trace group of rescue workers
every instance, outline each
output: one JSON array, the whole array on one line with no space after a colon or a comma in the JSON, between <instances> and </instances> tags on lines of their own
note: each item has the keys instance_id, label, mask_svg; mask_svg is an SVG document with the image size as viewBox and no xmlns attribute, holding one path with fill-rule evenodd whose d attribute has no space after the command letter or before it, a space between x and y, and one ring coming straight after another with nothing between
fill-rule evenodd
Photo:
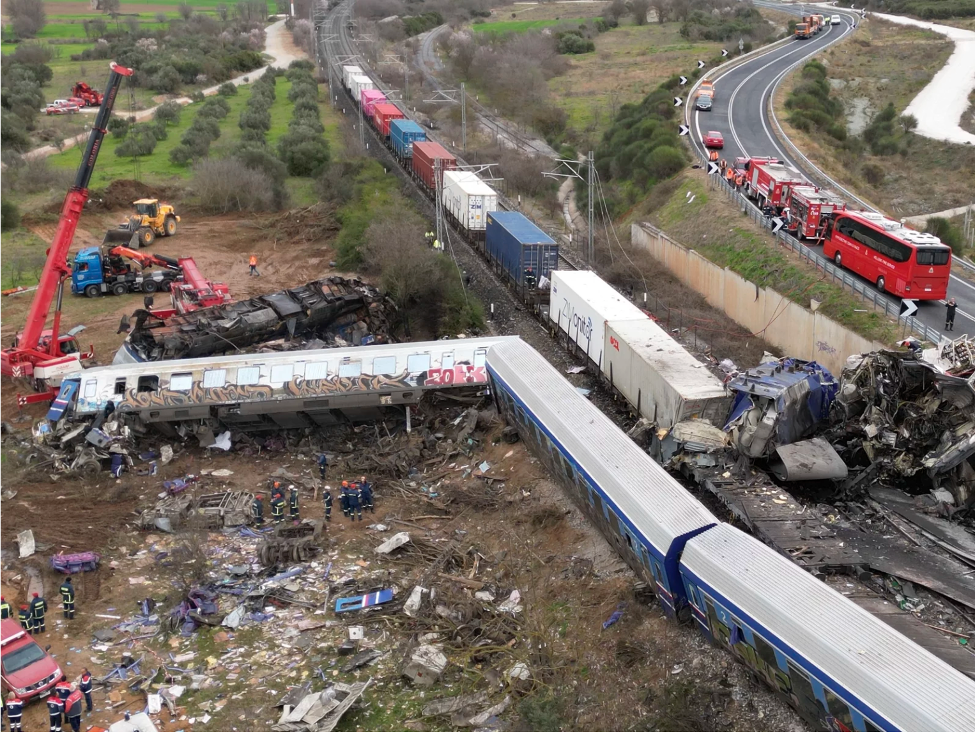
<instances>
[{"instance_id":1,"label":"group of rescue workers","mask_svg":"<svg viewBox=\"0 0 977 735\"><path fill-rule=\"evenodd\" d=\"M718 154L715 150L711 152L717 156L720 173L725 179L727 183L738 188L742 187L745 182L745 171L734 166L729 165L725 159L718 159Z\"/></svg>"},{"instance_id":2,"label":"group of rescue workers","mask_svg":"<svg viewBox=\"0 0 977 735\"><path fill-rule=\"evenodd\" d=\"M373 487L362 475L359 481L342 481L338 495L343 515L353 521L362 520L363 509L375 514ZM279 480L272 480L270 490L271 498L269 502L271 513L271 519L275 524L286 521L286 499L285 492ZM288 489L287 504L287 520L298 521L300 517L299 489L291 484ZM265 524L263 495L257 494L252 503L252 520L255 525ZM334 498L329 486L323 485L323 499L325 520L330 522ZM320 454L317 461L321 481L325 481L328 465L328 460L325 454Z\"/></svg>"},{"instance_id":3,"label":"group of rescue workers","mask_svg":"<svg viewBox=\"0 0 977 735\"><path fill-rule=\"evenodd\" d=\"M45 599L35 591L29 603L20 605L17 618L24 630L31 634L46 633L46 614L48 610L48 605ZM59 589L62 598L63 616L65 620L74 620L75 608L75 592L70 577L67 577ZM0 615L1 619L13 618L14 613L13 608L4 598L0 596Z\"/></svg>"}]
</instances>

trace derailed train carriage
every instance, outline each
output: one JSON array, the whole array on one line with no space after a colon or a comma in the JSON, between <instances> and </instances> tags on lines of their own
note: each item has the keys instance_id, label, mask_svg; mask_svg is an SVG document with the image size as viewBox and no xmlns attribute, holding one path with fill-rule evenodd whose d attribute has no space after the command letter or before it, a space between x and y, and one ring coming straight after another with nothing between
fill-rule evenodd
<instances>
[{"instance_id":1,"label":"derailed train carriage","mask_svg":"<svg viewBox=\"0 0 977 735\"><path fill-rule=\"evenodd\" d=\"M655 589L665 614L678 622L692 620L710 641L728 650L784 698L815 727L843 731L974 731L975 688L970 679L760 542L717 519L679 483L642 451L596 407L584 398L537 352L521 341L500 344L489 349L487 369L498 408L632 569Z\"/></svg>"}]
</instances>

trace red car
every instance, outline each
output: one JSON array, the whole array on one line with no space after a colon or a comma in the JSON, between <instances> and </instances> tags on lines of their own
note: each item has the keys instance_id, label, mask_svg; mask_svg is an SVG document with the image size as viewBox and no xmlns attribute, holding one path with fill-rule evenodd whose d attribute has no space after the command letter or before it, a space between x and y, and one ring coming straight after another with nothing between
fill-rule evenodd
<instances>
[{"instance_id":1,"label":"red car","mask_svg":"<svg viewBox=\"0 0 977 735\"><path fill-rule=\"evenodd\" d=\"M0 671L4 690L15 692L25 702L40 697L49 691L62 676L62 670L58 665L12 617L0 621Z\"/></svg>"},{"instance_id":2,"label":"red car","mask_svg":"<svg viewBox=\"0 0 977 735\"><path fill-rule=\"evenodd\" d=\"M45 108L45 113L48 115L53 115L74 114L80 112L80 107L67 101L57 101L50 104Z\"/></svg>"},{"instance_id":3,"label":"red car","mask_svg":"<svg viewBox=\"0 0 977 735\"><path fill-rule=\"evenodd\" d=\"M703 144L708 148L722 149L724 146L724 140L722 134L717 131L708 131L703 137Z\"/></svg>"}]
</instances>

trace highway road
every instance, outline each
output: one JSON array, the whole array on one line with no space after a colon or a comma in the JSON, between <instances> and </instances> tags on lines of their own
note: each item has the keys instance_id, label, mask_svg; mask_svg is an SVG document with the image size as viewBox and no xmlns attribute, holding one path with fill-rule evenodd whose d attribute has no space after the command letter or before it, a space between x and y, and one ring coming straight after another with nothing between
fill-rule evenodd
<instances>
[{"instance_id":1,"label":"highway road","mask_svg":"<svg viewBox=\"0 0 977 735\"><path fill-rule=\"evenodd\" d=\"M713 108L710 112L693 111L691 119L692 143L702 150L701 137L708 130L716 130L722 133L725 143L723 157L729 160L738 156L776 156L809 175L811 166L788 153L787 146L776 137L773 124L768 118L769 99L789 70L826 47L843 39L853 31L857 23L863 22L858 15L838 10L842 23L836 26L829 26L814 38L801 41L790 40L714 77L715 93ZM974 333L975 290L973 282L953 274L947 295L956 298L958 307L954 330L948 337ZM945 302L920 302L916 317L926 325L943 333L945 322ZM762 5L799 16L815 12L828 13L825 9L800 6L788 6L775 3L755 2ZM821 248L804 243L815 250Z\"/></svg>"}]
</instances>

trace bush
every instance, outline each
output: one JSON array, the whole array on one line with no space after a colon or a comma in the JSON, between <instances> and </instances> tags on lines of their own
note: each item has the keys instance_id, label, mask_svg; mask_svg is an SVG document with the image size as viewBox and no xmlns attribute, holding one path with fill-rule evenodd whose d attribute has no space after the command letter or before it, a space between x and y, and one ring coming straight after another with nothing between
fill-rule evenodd
<instances>
[{"instance_id":1,"label":"bush","mask_svg":"<svg viewBox=\"0 0 977 735\"><path fill-rule=\"evenodd\" d=\"M122 157L146 156L152 154L156 146L157 140L153 130L150 126L144 125L139 126L135 126L130 130L128 136L115 148L115 155Z\"/></svg>"},{"instance_id":2,"label":"bush","mask_svg":"<svg viewBox=\"0 0 977 735\"><path fill-rule=\"evenodd\" d=\"M252 170L261 171L272 183L273 202L276 209L284 208L288 200L288 193L284 183L289 173L284 163L275 156L264 142L259 143L242 143L235 152L234 156Z\"/></svg>"},{"instance_id":3,"label":"bush","mask_svg":"<svg viewBox=\"0 0 977 735\"><path fill-rule=\"evenodd\" d=\"M19 210L14 203L6 199L0 200L0 231L7 231L15 229L20 225L20 215Z\"/></svg>"},{"instance_id":4,"label":"bush","mask_svg":"<svg viewBox=\"0 0 977 735\"><path fill-rule=\"evenodd\" d=\"M15 150L26 150L30 145L30 141L28 131L24 120L16 113L3 108L0 112L0 145Z\"/></svg>"},{"instance_id":5,"label":"bush","mask_svg":"<svg viewBox=\"0 0 977 735\"><path fill-rule=\"evenodd\" d=\"M289 101L294 102L301 98L310 98L314 100L318 100L318 87L314 81L309 78L305 78L309 80L305 82L294 82L288 93L288 97Z\"/></svg>"},{"instance_id":6,"label":"bush","mask_svg":"<svg viewBox=\"0 0 977 735\"><path fill-rule=\"evenodd\" d=\"M557 46L559 53L570 55L583 54L595 51L595 46L594 42L572 33L567 33L560 38Z\"/></svg>"},{"instance_id":7,"label":"bush","mask_svg":"<svg viewBox=\"0 0 977 735\"><path fill-rule=\"evenodd\" d=\"M316 100L306 97L302 97L295 101L293 109L293 115L299 115L302 113L307 113L318 118L319 116L319 106Z\"/></svg>"},{"instance_id":8,"label":"bush","mask_svg":"<svg viewBox=\"0 0 977 735\"><path fill-rule=\"evenodd\" d=\"M663 145L654 149L649 156L648 168L654 178L661 180L668 178L680 172L686 165L686 155L679 149L671 146Z\"/></svg>"},{"instance_id":9,"label":"bush","mask_svg":"<svg viewBox=\"0 0 977 735\"><path fill-rule=\"evenodd\" d=\"M117 116L112 116L107 125L108 132L114 137L119 138L123 138L127 135L130 125L128 118Z\"/></svg>"},{"instance_id":10,"label":"bush","mask_svg":"<svg viewBox=\"0 0 977 735\"><path fill-rule=\"evenodd\" d=\"M196 90L190 94L190 99L192 103L199 103L205 101L206 98L202 91Z\"/></svg>"},{"instance_id":11,"label":"bush","mask_svg":"<svg viewBox=\"0 0 977 735\"><path fill-rule=\"evenodd\" d=\"M269 211L275 208L272 182L267 175L257 170L248 168L242 161L236 158L203 161L194 166L192 185L200 206L205 211L216 214L236 211Z\"/></svg>"},{"instance_id":12,"label":"bush","mask_svg":"<svg viewBox=\"0 0 977 735\"><path fill-rule=\"evenodd\" d=\"M170 152L169 157L171 162L176 165L185 166L195 159L194 153L189 146L181 144L173 148Z\"/></svg>"},{"instance_id":13,"label":"bush","mask_svg":"<svg viewBox=\"0 0 977 735\"><path fill-rule=\"evenodd\" d=\"M230 106L226 99L219 97L210 97L197 112L197 118L203 117L218 120L224 119L230 113Z\"/></svg>"},{"instance_id":14,"label":"bush","mask_svg":"<svg viewBox=\"0 0 977 735\"><path fill-rule=\"evenodd\" d=\"M844 140L847 136L847 131L839 121L844 111L842 103L831 95L825 67L815 59L805 64L801 73L801 79L791 91L785 103L786 108L791 111L788 117L790 124L801 131L808 132L816 129L826 132L838 140Z\"/></svg>"},{"instance_id":15,"label":"bush","mask_svg":"<svg viewBox=\"0 0 977 735\"><path fill-rule=\"evenodd\" d=\"M874 186L883 183L885 176L885 168L878 164L872 163L867 163L862 168L862 172L867 182Z\"/></svg>"},{"instance_id":16,"label":"bush","mask_svg":"<svg viewBox=\"0 0 977 735\"><path fill-rule=\"evenodd\" d=\"M291 62L286 70L285 77L291 81L295 81L289 74L301 71L305 71L311 74L315 72L315 64L307 59L296 59Z\"/></svg>"},{"instance_id":17,"label":"bush","mask_svg":"<svg viewBox=\"0 0 977 735\"><path fill-rule=\"evenodd\" d=\"M928 218L924 230L938 237L942 242L950 247L955 255L964 256L964 240L963 233L960 228L955 227L949 220L941 217Z\"/></svg>"},{"instance_id":18,"label":"bush","mask_svg":"<svg viewBox=\"0 0 977 735\"><path fill-rule=\"evenodd\" d=\"M238 94L238 89L236 85L230 82L225 82L219 86L218 91L218 95L225 97L234 96Z\"/></svg>"},{"instance_id":19,"label":"bush","mask_svg":"<svg viewBox=\"0 0 977 735\"><path fill-rule=\"evenodd\" d=\"M150 85L155 91L165 94L176 92L180 87L182 79L177 69L170 65L166 65L153 75Z\"/></svg>"},{"instance_id":20,"label":"bush","mask_svg":"<svg viewBox=\"0 0 977 735\"><path fill-rule=\"evenodd\" d=\"M240 115L238 124L241 129L251 129L258 130L264 133L271 129L271 117L270 112L267 108L263 109L257 109L253 107L243 109Z\"/></svg>"},{"instance_id":21,"label":"bush","mask_svg":"<svg viewBox=\"0 0 977 735\"><path fill-rule=\"evenodd\" d=\"M163 120L155 120L151 123L146 125L150 131L151 131L156 141L162 141L167 139L168 135L167 123Z\"/></svg>"},{"instance_id":22,"label":"bush","mask_svg":"<svg viewBox=\"0 0 977 735\"><path fill-rule=\"evenodd\" d=\"M154 120L166 124L179 125L182 110L182 106L177 103L172 101L168 101L158 106L154 113Z\"/></svg>"},{"instance_id":23,"label":"bush","mask_svg":"<svg viewBox=\"0 0 977 735\"><path fill-rule=\"evenodd\" d=\"M329 164L330 154L328 143L322 135L307 127L297 126L290 128L288 132L279 139L278 150L279 158L284 162L290 174L294 176L316 176Z\"/></svg>"},{"instance_id":24,"label":"bush","mask_svg":"<svg viewBox=\"0 0 977 735\"><path fill-rule=\"evenodd\" d=\"M242 143L257 143L266 146L265 131L253 128L241 128L240 139Z\"/></svg>"}]
</instances>

